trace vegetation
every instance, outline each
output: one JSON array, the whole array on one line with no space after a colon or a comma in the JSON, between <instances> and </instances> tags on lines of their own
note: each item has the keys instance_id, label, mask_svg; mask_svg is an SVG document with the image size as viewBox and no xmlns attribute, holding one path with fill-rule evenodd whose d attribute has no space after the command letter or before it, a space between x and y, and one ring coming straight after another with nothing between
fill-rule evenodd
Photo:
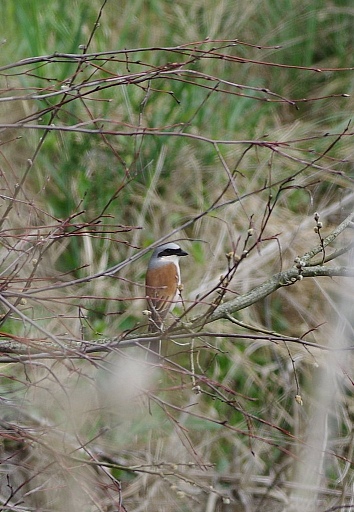
<instances>
[{"instance_id":1,"label":"vegetation","mask_svg":"<svg viewBox=\"0 0 354 512\"><path fill-rule=\"evenodd\" d=\"M142 2L34 0L3 5L4 30L0 60L1 286L0 394L3 406L1 423L0 510L165 511L309 511L350 510L352 506L353 422L352 290L353 206L352 54L353 40L351 2L223 1ZM166 240L178 240L190 256L182 261L183 297L161 338L164 358L157 365L146 361L148 343L144 277L150 250Z\"/></svg>"}]
</instances>

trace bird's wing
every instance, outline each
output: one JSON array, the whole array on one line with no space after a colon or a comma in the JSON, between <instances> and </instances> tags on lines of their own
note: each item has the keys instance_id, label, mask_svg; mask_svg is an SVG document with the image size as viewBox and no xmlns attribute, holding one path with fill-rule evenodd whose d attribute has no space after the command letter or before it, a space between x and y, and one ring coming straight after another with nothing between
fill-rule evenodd
<instances>
[{"instance_id":1,"label":"bird's wing","mask_svg":"<svg viewBox=\"0 0 354 512\"><path fill-rule=\"evenodd\" d=\"M151 312L153 322L160 327L164 319L168 313L175 300L178 288L178 273L175 266L172 262L171 264L166 264L158 268L149 270L146 277L146 292L148 307Z\"/></svg>"}]
</instances>

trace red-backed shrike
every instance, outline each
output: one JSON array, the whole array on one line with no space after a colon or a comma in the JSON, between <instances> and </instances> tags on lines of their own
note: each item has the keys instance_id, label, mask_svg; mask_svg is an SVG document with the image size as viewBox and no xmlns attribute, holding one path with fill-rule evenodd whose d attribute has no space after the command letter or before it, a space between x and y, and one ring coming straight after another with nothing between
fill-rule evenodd
<instances>
[{"instance_id":1,"label":"red-backed shrike","mask_svg":"<svg viewBox=\"0 0 354 512\"><path fill-rule=\"evenodd\" d=\"M149 262L146 277L146 295L148 308L150 312L149 323L149 332L157 332L163 330L163 323L168 313L175 304L180 292L181 278L179 264L179 257L189 255L175 243L167 243L160 246L155 249ZM150 346L150 350L159 353L159 348L160 344L159 341Z\"/></svg>"}]
</instances>

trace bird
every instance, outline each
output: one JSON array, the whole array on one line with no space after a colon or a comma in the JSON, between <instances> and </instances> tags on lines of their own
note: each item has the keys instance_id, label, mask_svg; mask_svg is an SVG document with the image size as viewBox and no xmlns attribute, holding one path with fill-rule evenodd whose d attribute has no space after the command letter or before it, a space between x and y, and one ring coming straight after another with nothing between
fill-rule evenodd
<instances>
[{"instance_id":1,"label":"bird","mask_svg":"<svg viewBox=\"0 0 354 512\"><path fill-rule=\"evenodd\" d=\"M158 332L163 331L165 318L176 302L180 291L181 281L181 275L179 265L179 258L188 255L177 243L166 243L156 248L153 253L149 262L146 274L145 287L148 310L149 310L149 332ZM160 350L160 341L158 340L150 344L150 350L155 353L159 354ZM148 356L148 359L152 360L157 358Z\"/></svg>"}]
</instances>

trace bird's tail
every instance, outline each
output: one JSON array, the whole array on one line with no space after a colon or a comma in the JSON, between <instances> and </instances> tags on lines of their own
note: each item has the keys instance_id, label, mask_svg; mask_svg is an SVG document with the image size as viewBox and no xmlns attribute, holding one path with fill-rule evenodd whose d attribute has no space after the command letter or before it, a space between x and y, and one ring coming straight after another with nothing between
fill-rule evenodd
<instances>
[{"instance_id":1,"label":"bird's tail","mask_svg":"<svg viewBox=\"0 0 354 512\"><path fill-rule=\"evenodd\" d=\"M160 359L161 349L161 340L153 340L155 341L151 341L148 345L149 350L147 354L146 359L149 363L158 363ZM153 322L150 320L148 332L149 331L150 334L158 334L162 329L162 323L160 329L156 322Z\"/></svg>"},{"instance_id":2,"label":"bird's tail","mask_svg":"<svg viewBox=\"0 0 354 512\"><path fill-rule=\"evenodd\" d=\"M150 363L157 363L160 361L161 347L161 340L155 340L151 342L150 342L148 346L149 350L147 353L147 361Z\"/></svg>"}]
</instances>

